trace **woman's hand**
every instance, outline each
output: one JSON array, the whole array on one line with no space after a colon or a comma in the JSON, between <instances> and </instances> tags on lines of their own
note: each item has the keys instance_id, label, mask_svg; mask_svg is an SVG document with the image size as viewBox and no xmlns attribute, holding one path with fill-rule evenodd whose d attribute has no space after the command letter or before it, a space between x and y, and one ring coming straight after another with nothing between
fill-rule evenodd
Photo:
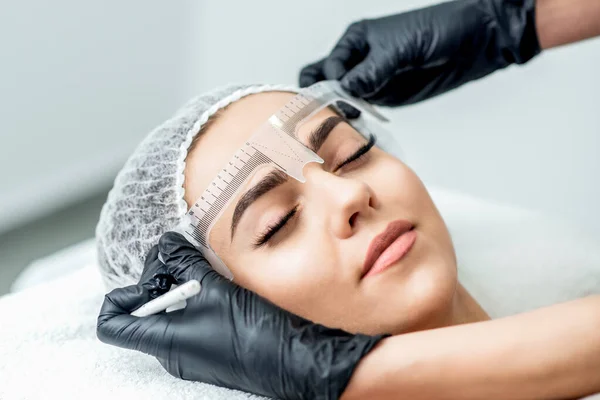
<instances>
[{"instance_id":1,"label":"woman's hand","mask_svg":"<svg viewBox=\"0 0 600 400\"><path fill-rule=\"evenodd\" d=\"M535 23L535 0L459 0L382 18L363 20L350 25L328 57L304 68L300 75L300 84L303 88L323 79L340 80L345 90L374 104L393 106L414 103L440 94L514 63L525 63L540 52Z\"/></svg>"},{"instance_id":2,"label":"woman's hand","mask_svg":"<svg viewBox=\"0 0 600 400\"><path fill-rule=\"evenodd\" d=\"M315 324L281 309L250 291L236 285L216 273L201 254L180 234L167 232L149 253L140 284L114 290L107 294L98 318L97 331L98 338L105 343L136 350L155 356L168 372L179 378L203 382L273 397L301 399L337 399L344 390L358 361L377 344L382 336L373 337L353 334ZM192 279L199 280L202 292L188 300L186 309L141 318L130 316L131 312L154 297L167 291L171 283L181 284ZM158 258L159 252L164 265Z\"/></svg>"}]
</instances>

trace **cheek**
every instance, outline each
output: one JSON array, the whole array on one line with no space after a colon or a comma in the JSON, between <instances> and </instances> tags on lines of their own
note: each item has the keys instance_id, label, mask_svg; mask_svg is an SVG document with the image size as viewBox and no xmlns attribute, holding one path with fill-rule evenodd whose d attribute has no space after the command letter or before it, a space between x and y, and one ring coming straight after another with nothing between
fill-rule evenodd
<instances>
[{"instance_id":1,"label":"cheek","mask_svg":"<svg viewBox=\"0 0 600 400\"><path fill-rule=\"evenodd\" d=\"M446 226L441 216L423 183L413 170L399 160L389 155L384 154L377 166L378 171L374 171L369 175L375 179L370 179L369 183L373 188L384 207L393 207L402 216L414 222L420 228L430 232L434 236L444 239L449 236Z\"/></svg>"},{"instance_id":2,"label":"cheek","mask_svg":"<svg viewBox=\"0 0 600 400\"><path fill-rule=\"evenodd\" d=\"M372 187L382 204L386 206L392 206L402 211L405 217L417 222L420 219L430 214L433 204L429 195L423 184L414 171L393 156L383 153L378 159L373 168L368 174L369 178L368 184Z\"/></svg>"},{"instance_id":3,"label":"cheek","mask_svg":"<svg viewBox=\"0 0 600 400\"><path fill-rule=\"evenodd\" d=\"M443 219L423 183L413 170L397 159L393 158L387 168L390 171L388 179L397 181L401 183L396 186L389 184L393 189L390 190L389 198L396 198L399 206L408 212L410 217L415 221L418 229L426 234L435 248L434 252L438 254L450 263L456 263L454 250L450 235L446 225Z\"/></svg>"},{"instance_id":4,"label":"cheek","mask_svg":"<svg viewBox=\"0 0 600 400\"><path fill-rule=\"evenodd\" d=\"M331 289L340 285L336 283L336 269L340 262L329 237L319 230L311 229L309 233L298 235L284 243L280 243L269 251L247 252L234 260L232 266L236 283L266 298L278 306L303 317L313 320L320 320L319 310L323 309L322 304L331 297Z\"/></svg>"},{"instance_id":5,"label":"cheek","mask_svg":"<svg viewBox=\"0 0 600 400\"><path fill-rule=\"evenodd\" d=\"M381 212L386 215L408 219L414 223L419 233L418 242L413 257L415 264L413 272L397 280L391 279L369 292L369 296L379 299L380 293L389 293L392 306L402 317L387 319L391 324L403 329L420 325L438 318L437 312L445 312L453 297L457 279L456 272L456 258L452 242L446 225L424 185L414 171L393 156L383 156L377 167L378 171L371 173L369 182L381 204Z\"/></svg>"}]
</instances>

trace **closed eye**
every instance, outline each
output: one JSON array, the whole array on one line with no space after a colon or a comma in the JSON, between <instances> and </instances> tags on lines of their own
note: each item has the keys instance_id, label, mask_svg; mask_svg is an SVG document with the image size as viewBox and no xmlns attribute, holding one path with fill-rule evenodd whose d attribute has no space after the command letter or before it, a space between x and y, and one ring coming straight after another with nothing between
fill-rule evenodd
<instances>
[{"instance_id":1,"label":"closed eye","mask_svg":"<svg viewBox=\"0 0 600 400\"><path fill-rule=\"evenodd\" d=\"M335 172L347 165L358 160L363 156L375 145L376 141L376 137L371 134L367 143L359 148L355 153L350 156L336 167L332 172Z\"/></svg>"},{"instance_id":2,"label":"closed eye","mask_svg":"<svg viewBox=\"0 0 600 400\"><path fill-rule=\"evenodd\" d=\"M254 240L253 245L254 248L258 248L268 243L296 214L298 210L297 204L293 209L288 212L280 219L277 222L270 226ZM376 142L376 139L374 135L370 135L367 143L362 146L354 153L336 167L333 172L337 171L345 166L358 162L363 157L367 154L370 149L372 149Z\"/></svg>"},{"instance_id":3,"label":"closed eye","mask_svg":"<svg viewBox=\"0 0 600 400\"><path fill-rule=\"evenodd\" d=\"M271 238L286 225L286 224L296 213L298 209L298 206L296 206L287 213L273 225L268 227L265 231L256 238L253 244L255 248L260 247L268 243Z\"/></svg>"}]
</instances>

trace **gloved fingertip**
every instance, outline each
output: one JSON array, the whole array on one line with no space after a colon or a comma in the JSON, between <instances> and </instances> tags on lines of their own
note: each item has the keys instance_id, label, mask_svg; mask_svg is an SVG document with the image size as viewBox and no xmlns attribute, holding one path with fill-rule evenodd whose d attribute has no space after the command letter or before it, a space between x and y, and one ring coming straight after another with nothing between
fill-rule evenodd
<instances>
[{"instance_id":1,"label":"gloved fingertip","mask_svg":"<svg viewBox=\"0 0 600 400\"><path fill-rule=\"evenodd\" d=\"M181 248L193 248L193 245L181 234L177 232L169 231L160 237L158 244L158 251L165 262L168 262L164 257L170 255L176 251Z\"/></svg>"},{"instance_id":2,"label":"gloved fingertip","mask_svg":"<svg viewBox=\"0 0 600 400\"><path fill-rule=\"evenodd\" d=\"M337 106L347 119L351 120L360 117L361 113L361 111L346 103L340 101L336 103Z\"/></svg>"},{"instance_id":3,"label":"gloved fingertip","mask_svg":"<svg viewBox=\"0 0 600 400\"><path fill-rule=\"evenodd\" d=\"M105 295L105 299L101 309L100 314L128 314L152 299L148 290L142 286L138 285L133 285L125 287L113 289L112 291Z\"/></svg>"},{"instance_id":4,"label":"gloved fingertip","mask_svg":"<svg viewBox=\"0 0 600 400\"><path fill-rule=\"evenodd\" d=\"M313 84L325 79L323 73L323 69L324 59L320 59L322 60L317 61L302 68L299 75L299 86L302 88L310 86Z\"/></svg>"},{"instance_id":5,"label":"gloved fingertip","mask_svg":"<svg viewBox=\"0 0 600 400\"><path fill-rule=\"evenodd\" d=\"M362 98L365 92L364 90L364 86L357 77L356 74L348 74L340 80L340 84L342 88L352 95L356 97L360 97Z\"/></svg>"},{"instance_id":6,"label":"gloved fingertip","mask_svg":"<svg viewBox=\"0 0 600 400\"><path fill-rule=\"evenodd\" d=\"M334 58L330 58L325 61L323 68L323 72L325 79L330 80L340 80L347 72L343 62L341 60Z\"/></svg>"},{"instance_id":7,"label":"gloved fingertip","mask_svg":"<svg viewBox=\"0 0 600 400\"><path fill-rule=\"evenodd\" d=\"M158 254L158 246L154 245L155 246L152 246L146 255L146 260L152 260L157 258Z\"/></svg>"},{"instance_id":8,"label":"gloved fingertip","mask_svg":"<svg viewBox=\"0 0 600 400\"><path fill-rule=\"evenodd\" d=\"M174 282L166 282L166 284L173 283L181 284L192 279L196 279L201 280L212 268L200 250L195 247L180 234L172 232L167 232L159 239L159 254L166 268L166 275L173 278Z\"/></svg>"},{"instance_id":9,"label":"gloved fingertip","mask_svg":"<svg viewBox=\"0 0 600 400\"><path fill-rule=\"evenodd\" d=\"M161 313L145 317L139 317L129 314L133 311L149 301L148 292L139 286L129 286L107 294L97 319L96 335L99 340L104 343L124 348L141 351L153 355L158 355L160 343L156 341L156 337L161 337L169 323L167 314Z\"/></svg>"},{"instance_id":10,"label":"gloved fingertip","mask_svg":"<svg viewBox=\"0 0 600 400\"><path fill-rule=\"evenodd\" d=\"M310 86L315 83L318 82L314 77L306 75L300 75L299 80L299 85L302 89L303 88Z\"/></svg>"}]
</instances>

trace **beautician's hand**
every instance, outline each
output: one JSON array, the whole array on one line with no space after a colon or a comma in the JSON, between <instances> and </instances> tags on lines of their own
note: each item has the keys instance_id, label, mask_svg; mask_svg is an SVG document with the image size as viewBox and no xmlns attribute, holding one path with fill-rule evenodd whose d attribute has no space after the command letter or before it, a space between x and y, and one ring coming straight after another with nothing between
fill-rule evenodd
<instances>
[{"instance_id":1,"label":"beautician's hand","mask_svg":"<svg viewBox=\"0 0 600 400\"><path fill-rule=\"evenodd\" d=\"M341 80L342 87L356 96L378 105L393 106L414 103L440 94L514 63L523 64L541 52L536 32L534 14L535 0L459 0L382 18L361 20L350 25L328 57L303 68L300 74L300 84L303 88L323 79Z\"/></svg>"},{"instance_id":2,"label":"beautician's hand","mask_svg":"<svg viewBox=\"0 0 600 400\"><path fill-rule=\"evenodd\" d=\"M161 283L169 283L154 249L149 254L146 267L160 273L158 277L146 270L143 278L150 282L113 290L107 294L98 318L97 333L99 339L106 343L147 353L156 357L169 373L183 379L204 382L273 397L297 399L337 399L344 390L358 361L377 344L382 336L375 337L356 335L314 324L277 307L263 298L227 280L213 270L202 255L180 234L169 232L161 237L158 248L169 276L179 285L194 278L201 283L201 293L187 300L186 309L139 318L128 315L152 297L148 288L164 292L166 288Z\"/></svg>"}]
</instances>

